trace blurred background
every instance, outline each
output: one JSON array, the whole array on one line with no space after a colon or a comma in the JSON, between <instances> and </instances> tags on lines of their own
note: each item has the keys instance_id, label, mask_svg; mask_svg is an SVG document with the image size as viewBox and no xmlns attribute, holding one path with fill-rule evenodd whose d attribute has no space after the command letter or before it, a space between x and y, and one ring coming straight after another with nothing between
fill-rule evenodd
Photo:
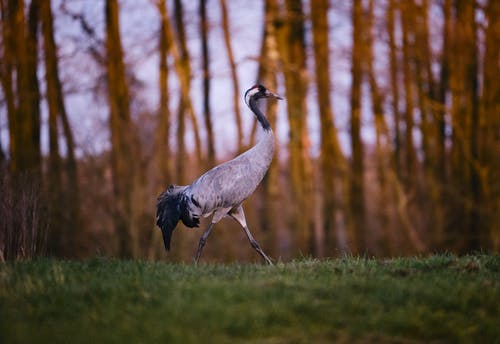
<instances>
[{"instance_id":1,"label":"blurred background","mask_svg":"<svg viewBox=\"0 0 500 344\"><path fill-rule=\"evenodd\" d=\"M499 252L500 241L500 0L354 0L350 1L306 0L200 0L196 1L176 0L0 0L0 260L29 259L40 255L80 259L97 255L190 262L207 220L196 231L179 224L173 235L171 252L165 253L159 229L155 227L156 196L170 184L189 184L204 171L251 147L258 139L260 130L243 100L244 91L258 81L287 99L262 105L276 133L276 156L260 188L244 203L250 229L268 255L284 261L302 256L331 257L345 254L387 256L436 253ZM260 262L240 227L232 219L224 219L213 230L201 259L206 262Z\"/></svg>"}]
</instances>

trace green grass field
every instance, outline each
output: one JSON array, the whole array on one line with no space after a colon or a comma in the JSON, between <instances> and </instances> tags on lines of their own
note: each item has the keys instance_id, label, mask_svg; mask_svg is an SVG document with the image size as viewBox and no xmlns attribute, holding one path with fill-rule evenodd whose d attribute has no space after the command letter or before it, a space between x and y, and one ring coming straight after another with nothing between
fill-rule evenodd
<instances>
[{"instance_id":1,"label":"green grass field","mask_svg":"<svg viewBox=\"0 0 500 344\"><path fill-rule=\"evenodd\" d=\"M183 265L158 262L123 261L98 258L83 262L46 260L0 264L0 343L306 343L500 343L500 256L476 255L459 258L446 255L423 258L403 258L387 260L352 258L325 260L302 260L270 267L263 265Z\"/></svg>"}]
</instances>

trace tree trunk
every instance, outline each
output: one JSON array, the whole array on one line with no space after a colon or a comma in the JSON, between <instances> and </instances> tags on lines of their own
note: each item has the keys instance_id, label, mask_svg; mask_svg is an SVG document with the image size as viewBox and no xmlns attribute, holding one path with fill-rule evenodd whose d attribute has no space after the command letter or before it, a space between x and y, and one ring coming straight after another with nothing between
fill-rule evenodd
<instances>
[{"instance_id":1,"label":"tree trunk","mask_svg":"<svg viewBox=\"0 0 500 344\"><path fill-rule=\"evenodd\" d=\"M313 211L312 168L309 153L310 142L307 131L306 120L307 106L306 108L307 84L306 53L304 19L301 0L286 0L286 9L285 26L278 36L278 44L283 62L284 74L287 102L288 117L290 129L289 136L289 167L293 205L290 228L292 228L296 242L296 247L306 254L312 252L313 244L313 238L312 209ZM279 23L275 20L275 25Z\"/></svg>"},{"instance_id":2,"label":"tree trunk","mask_svg":"<svg viewBox=\"0 0 500 344\"><path fill-rule=\"evenodd\" d=\"M401 114L399 108L400 96L400 92L398 78L399 67L397 54L396 35L395 29L396 21L395 16L397 8L396 1L398 0L389 0L389 4L387 8L386 20L389 39L389 49L390 71L390 81L392 94L391 109L392 107L394 126L394 169L399 180L402 180L401 170L403 170L401 161L402 151L402 144L400 123L401 121Z\"/></svg>"},{"instance_id":3,"label":"tree trunk","mask_svg":"<svg viewBox=\"0 0 500 344\"><path fill-rule=\"evenodd\" d=\"M76 160L74 156L74 140L65 109L62 87L58 71L57 48L54 38L53 19L50 1L41 1L41 14L44 45L47 92L47 99L49 114L49 187L53 190L50 194L55 196L53 207L54 214L52 222L52 227L59 225L58 236L54 236L48 241L58 243L57 252L64 256L75 256L74 248L78 237L79 229L79 192ZM62 124L64 137L65 137L67 157L64 171L59 151L59 135L58 125L60 121ZM63 183L63 172L67 174L67 184ZM60 204L67 204L62 213Z\"/></svg>"},{"instance_id":4,"label":"tree trunk","mask_svg":"<svg viewBox=\"0 0 500 344\"><path fill-rule=\"evenodd\" d=\"M457 193L454 198L453 212L457 222L450 225L449 232L450 238L461 238L453 244L459 252L467 252L480 249L480 235L477 224L479 214L476 206L479 195L479 187L478 172L475 165L478 159L478 139L477 135L478 119L478 67L476 42L475 1L455 2L455 9L456 17L453 40L453 50L454 57L451 61L451 77L450 84L452 95L452 162L453 180Z\"/></svg>"},{"instance_id":5,"label":"tree trunk","mask_svg":"<svg viewBox=\"0 0 500 344\"><path fill-rule=\"evenodd\" d=\"M440 62L440 66L439 87L437 100L439 105L437 113L438 131L437 147L438 151L438 157L437 157L440 174L440 180L444 184L446 177L447 166L446 159L446 123L445 119L446 105L446 95L449 90L450 74L450 64L452 25L451 15L452 7L452 0L444 0L443 7L443 16L444 20L443 27L443 37L442 54Z\"/></svg>"},{"instance_id":6,"label":"tree trunk","mask_svg":"<svg viewBox=\"0 0 500 344\"><path fill-rule=\"evenodd\" d=\"M362 16L363 12L362 4L361 0L354 0L352 12L353 34L352 55L351 74L352 80L350 102L351 107L350 128L350 137L352 157L351 162L350 195L350 217L349 222L352 253L364 253L367 247L366 242L366 237L364 229L365 224L364 185L364 179L363 146L361 138L361 88L362 84L363 28L362 29L363 20Z\"/></svg>"},{"instance_id":7,"label":"tree trunk","mask_svg":"<svg viewBox=\"0 0 500 344\"><path fill-rule=\"evenodd\" d=\"M130 138L133 134L130 117L129 98L129 93L125 78L125 69L119 29L119 12L117 0L106 0L105 5L106 33L106 49L107 55L106 62L108 82L110 117L111 145L111 155L115 209L114 219L116 232L119 242L119 255L124 258L132 258L134 254L134 246L132 241L131 206L133 190L134 170Z\"/></svg>"},{"instance_id":8,"label":"tree trunk","mask_svg":"<svg viewBox=\"0 0 500 344\"><path fill-rule=\"evenodd\" d=\"M413 132L414 128L414 91L412 65L412 49L411 42L413 39L413 34L411 20L413 12L413 7L410 1L401 2L401 7L403 46L403 74L404 82L405 104L404 116L405 120L405 170L404 181L408 190L413 191L416 183L416 179L417 163Z\"/></svg>"},{"instance_id":9,"label":"tree trunk","mask_svg":"<svg viewBox=\"0 0 500 344\"><path fill-rule=\"evenodd\" d=\"M202 45L202 54L203 76L203 109L205 124L207 135L208 164L210 167L215 165L215 152L213 131L210 107L210 72L209 65L210 61L209 57L208 38L209 25L208 25L206 9L207 0L200 0L199 4L200 20L201 41Z\"/></svg>"},{"instance_id":10,"label":"tree trunk","mask_svg":"<svg viewBox=\"0 0 500 344\"><path fill-rule=\"evenodd\" d=\"M321 227L324 232L324 247L318 247L317 250L328 255L332 255L338 247L336 219L336 214L341 211L339 204L336 200L336 196L339 186L338 177L344 174L344 159L342 155L334 123L333 112L330 99L330 86L329 39L328 14L329 7L328 0L318 0L310 5L311 13L316 82L317 88L317 101L319 108L321 129L320 130L321 143L320 148L321 175L322 193L323 197L322 202L322 214L323 222Z\"/></svg>"},{"instance_id":11,"label":"tree trunk","mask_svg":"<svg viewBox=\"0 0 500 344\"><path fill-rule=\"evenodd\" d=\"M8 5L4 4L5 24L10 26L4 34L6 41L6 52L7 69L5 85L8 101L11 96L15 104L7 105L14 111L8 113L11 151L10 171L16 174L23 172L33 173L38 176L41 172L40 133L40 111L39 107L40 99L37 76L37 37L39 20L38 1L34 1L30 4L27 20L25 16L24 1L8 1ZM15 94L12 72L15 72ZM16 104L16 98L17 94L17 108Z\"/></svg>"},{"instance_id":12,"label":"tree trunk","mask_svg":"<svg viewBox=\"0 0 500 344\"><path fill-rule=\"evenodd\" d=\"M417 189L423 202L419 205L421 210L428 214L423 228L434 228L428 234L434 246L437 243L435 239L443 234L435 235L443 232L444 224L444 212L441 199L443 187L439 162L440 149L439 144L439 111L441 111L441 105L435 105L439 102L436 88L436 83L434 79L431 66L433 58L430 45L429 28L429 0L419 2L414 0L413 7L415 9L414 20L415 36L414 48L415 62L415 77L419 103L421 143L423 159L423 185Z\"/></svg>"},{"instance_id":13,"label":"tree trunk","mask_svg":"<svg viewBox=\"0 0 500 344\"><path fill-rule=\"evenodd\" d=\"M168 42L171 42L170 51L173 56L176 73L179 79L181 94L178 109L177 151L177 174L176 179L178 183L184 183L186 179L185 168L185 162L188 160L186 154L184 145L185 125L185 114L188 114L192 123L192 128L195 139L195 152L198 164L202 163L201 139L200 138L197 120L191 100L190 93L191 71L184 28L183 13L182 4L180 0L174 0L175 25L177 36L177 41L174 36L168 12L166 9L164 18L166 25Z\"/></svg>"},{"instance_id":14,"label":"tree trunk","mask_svg":"<svg viewBox=\"0 0 500 344\"><path fill-rule=\"evenodd\" d=\"M259 202L262 215L260 218L260 227L265 235L266 241L263 246L273 247L278 243L277 251L281 254L285 254L289 249L286 244L287 234L282 222L276 215L280 208L280 199L279 160L280 153L279 146L275 144L274 158L267 173L262 182L263 195L261 203ZM273 19L277 12L277 6L275 0L266 0L264 8L264 25L259 60L259 64L257 80L271 90L276 91L277 85L276 72L277 74L278 55L276 37L276 33L273 24ZM277 109L278 103L275 101L269 101L266 105L266 116L270 122L271 128L276 129L277 117Z\"/></svg>"},{"instance_id":15,"label":"tree trunk","mask_svg":"<svg viewBox=\"0 0 500 344\"><path fill-rule=\"evenodd\" d=\"M241 115L240 106L240 93L239 95L240 90L238 78L236 65L231 43L230 34L230 27L226 1L224 0L220 0L220 3L222 15L222 27L224 35L224 40L227 52L231 73L231 77L233 85L233 98L235 118L236 120L237 132L238 152L243 151L243 132Z\"/></svg>"},{"instance_id":16,"label":"tree trunk","mask_svg":"<svg viewBox=\"0 0 500 344\"><path fill-rule=\"evenodd\" d=\"M481 172L482 199L479 205L483 215L480 221L481 231L481 246L485 249L492 249L497 252L500 248L500 232L497 227L500 222L500 190L497 185L500 178L500 160L497 155L500 150L500 105L500 67L498 63L500 59L500 1L489 0L486 10L486 16L488 24L486 31L485 54L483 68L483 92L481 100L481 112L479 126L479 148Z\"/></svg>"},{"instance_id":17,"label":"tree trunk","mask_svg":"<svg viewBox=\"0 0 500 344\"><path fill-rule=\"evenodd\" d=\"M449 91L450 71L451 38L452 30L451 12L452 8L452 0L445 0L442 5L443 15L443 42L441 52L439 82L437 87L436 116L436 127L437 132L436 143L436 174L437 182L441 189L439 193L437 206L440 211L440 218L436 228L436 234L434 240L436 247L443 247L446 243L446 233L445 228L447 225L445 222L445 213L448 206L446 196L443 191L448 183L447 178L447 172L446 135L446 122L445 118L446 110L446 96Z\"/></svg>"},{"instance_id":18,"label":"tree trunk","mask_svg":"<svg viewBox=\"0 0 500 344\"><path fill-rule=\"evenodd\" d=\"M27 154L28 168L32 169L37 175L41 174L40 124L41 123L40 108L40 96L39 85L37 76L38 62L38 32L40 19L39 18L39 0L31 1L28 12L28 30L26 42L27 42L27 63L28 83L25 90L26 94L26 99L29 99L29 105L26 109L26 117L24 134L27 134ZM19 105L23 109L23 105Z\"/></svg>"},{"instance_id":19,"label":"tree trunk","mask_svg":"<svg viewBox=\"0 0 500 344\"><path fill-rule=\"evenodd\" d=\"M18 164L17 159L19 147L19 119L17 115L16 96L14 90L14 85L13 74L16 68L16 41L15 36L16 30L15 9L17 1L0 0L0 6L2 33L3 53L2 58L0 79L7 108L7 113L9 137L9 152L10 160L9 165L11 172L18 170Z\"/></svg>"},{"instance_id":20,"label":"tree trunk","mask_svg":"<svg viewBox=\"0 0 500 344\"><path fill-rule=\"evenodd\" d=\"M24 1L0 0L2 45L1 50L2 55L0 79L7 108L7 116L9 131L9 173L2 178L1 183L4 212L0 221L0 259L4 258L9 260L33 258L36 254L44 254L47 224L44 203L41 174L40 127L40 94L37 76L38 54L39 0L30 2L27 14Z\"/></svg>"},{"instance_id":21,"label":"tree trunk","mask_svg":"<svg viewBox=\"0 0 500 344\"><path fill-rule=\"evenodd\" d=\"M58 111L57 97L55 77L57 73L56 49L53 38L52 18L50 6L50 1L42 1L41 8L41 13L43 37L44 45L46 78L47 98L49 117L49 151L48 186L50 198L51 226L51 230L49 234L49 252L58 256L62 256L66 242L65 238L62 209L62 193L61 158L59 152Z\"/></svg>"},{"instance_id":22,"label":"tree trunk","mask_svg":"<svg viewBox=\"0 0 500 344\"><path fill-rule=\"evenodd\" d=\"M432 80L432 75L427 75L426 62L429 58L427 30L423 25L427 25L426 13L424 9L425 3L419 4L412 0L411 24L413 35L412 52L415 68L411 79L414 79L417 98L417 108L420 116L421 149L423 156L423 165L425 174L429 175L432 162L431 151L431 147L430 143L432 139L430 129L431 119L429 90Z\"/></svg>"},{"instance_id":23,"label":"tree trunk","mask_svg":"<svg viewBox=\"0 0 500 344\"><path fill-rule=\"evenodd\" d=\"M380 221L380 231L378 239L376 243L380 252L391 253L391 236L389 232L389 211L388 207L389 201L387 172L390 167L390 163L386 160L388 155L390 155L390 138L383 108L384 100L377 82L373 65L375 56L374 51L374 0L369 1L368 19L365 26L366 44L366 74L367 72L370 87L372 108L375 126L376 141L375 146L375 160L378 184L379 196L377 200L378 206L378 210L377 214Z\"/></svg>"},{"instance_id":24,"label":"tree trunk","mask_svg":"<svg viewBox=\"0 0 500 344\"><path fill-rule=\"evenodd\" d=\"M159 0L157 5L160 15L160 19L159 60L159 86L160 96L159 111L158 115L156 136L157 148L156 152L157 166L160 176L162 188L164 188L164 183L170 183L172 179L171 164L171 152L169 139L170 137L170 119L168 81L169 74L168 61L168 47L172 43L168 41L165 6L166 6L165 0Z\"/></svg>"}]
</instances>

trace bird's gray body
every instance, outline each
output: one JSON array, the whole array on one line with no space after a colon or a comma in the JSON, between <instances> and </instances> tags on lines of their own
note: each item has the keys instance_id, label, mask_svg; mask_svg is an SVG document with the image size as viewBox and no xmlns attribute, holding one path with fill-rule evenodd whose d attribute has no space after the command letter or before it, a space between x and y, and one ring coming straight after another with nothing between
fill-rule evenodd
<instances>
[{"instance_id":1,"label":"bird's gray body","mask_svg":"<svg viewBox=\"0 0 500 344\"><path fill-rule=\"evenodd\" d=\"M269 167L273 157L274 147L274 138L272 130L264 130L260 141L253 147L235 158L220 165L208 171L197 179L183 191L189 200L190 213L192 217L208 216L212 214L219 216L223 216L233 208L239 205L253 193L263 178Z\"/></svg>"},{"instance_id":2,"label":"bird's gray body","mask_svg":"<svg viewBox=\"0 0 500 344\"><path fill-rule=\"evenodd\" d=\"M268 121L257 106L257 100L263 98L271 98L282 99L281 97L269 91L261 85L255 85L245 93L245 100L262 126L262 137L255 146L231 160L215 167L205 173L189 185L185 186L170 185L158 198L157 209L157 225L161 228L166 250L170 249L171 235L180 219L187 227L198 227L201 217L213 215L210 225L201 238L195 258L197 262L203 247L212 227L224 217L228 215L235 219L243 228L253 247L269 264L273 263L262 250L251 234L247 226L242 206L242 202L251 195L262 180L272 161L274 150L274 136Z\"/></svg>"}]
</instances>

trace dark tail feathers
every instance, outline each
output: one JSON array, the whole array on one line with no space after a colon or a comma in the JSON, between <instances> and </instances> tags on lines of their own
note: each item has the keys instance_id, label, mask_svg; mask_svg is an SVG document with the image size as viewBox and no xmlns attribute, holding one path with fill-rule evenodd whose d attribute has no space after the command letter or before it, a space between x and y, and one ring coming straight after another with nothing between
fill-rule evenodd
<instances>
[{"instance_id":1,"label":"dark tail feathers","mask_svg":"<svg viewBox=\"0 0 500 344\"><path fill-rule=\"evenodd\" d=\"M158 197L157 206L157 212L156 223L162 232L165 249L169 252L172 233L174 230L181 216L181 204L183 197L182 191L185 191L186 186L171 185Z\"/></svg>"}]
</instances>

